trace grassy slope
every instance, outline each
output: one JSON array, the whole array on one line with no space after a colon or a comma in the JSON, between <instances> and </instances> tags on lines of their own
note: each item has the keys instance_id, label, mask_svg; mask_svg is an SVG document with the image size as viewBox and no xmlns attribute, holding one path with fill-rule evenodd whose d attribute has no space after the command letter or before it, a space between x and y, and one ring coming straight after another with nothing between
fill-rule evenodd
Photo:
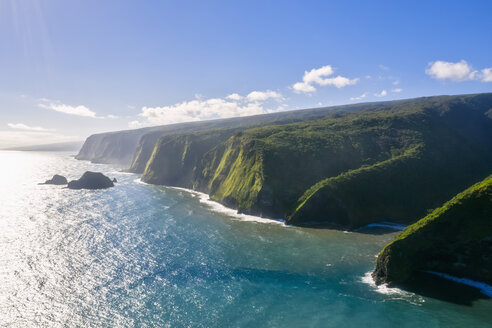
<instances>
[{"instance_id":1,"label":"grassy slope","mask_svg":"<svg viewBox=\"0 0 492 328\"><path fill-rule=\"evenodd\" d=\"M408 227L391 243L382 250L377 261L377 266L373 275L378 283L389 282L402 283L411 279L412 273L418 270L427 270L436 271L467 278L492 284L492 175L457 195L445 204L414 224Z\"/></svg>"}]
</instances>

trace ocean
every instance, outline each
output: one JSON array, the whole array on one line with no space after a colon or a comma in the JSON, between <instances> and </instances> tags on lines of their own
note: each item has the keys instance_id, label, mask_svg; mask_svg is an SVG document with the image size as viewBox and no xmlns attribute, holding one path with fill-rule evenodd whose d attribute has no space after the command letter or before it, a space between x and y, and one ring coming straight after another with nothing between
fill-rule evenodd
<instances>
[{"instance_id":1,"label":"ocean","mask_svg":"<svg viewBox=\"0 0 492 328\"><path fill-rule=\"evenodd\" d=\"M384 327L490 327L492 323L492 300L480 298L467 306L423 296L395 288L375 287L368 274L374 269L377 253L398 233L368 233L292 227L277 221L236 214L206 199L203 195L180 189L147 185L140 182L138 175L121 172L122 167L74 160L71 153L27 152L1 151L0 160L0 327ZM62 186L38 185L56 174L65 175L69 180L80 177L87 170L98 171L118 180L114 188L96 191L70 190Z\"/></svg>"}]
</instances>

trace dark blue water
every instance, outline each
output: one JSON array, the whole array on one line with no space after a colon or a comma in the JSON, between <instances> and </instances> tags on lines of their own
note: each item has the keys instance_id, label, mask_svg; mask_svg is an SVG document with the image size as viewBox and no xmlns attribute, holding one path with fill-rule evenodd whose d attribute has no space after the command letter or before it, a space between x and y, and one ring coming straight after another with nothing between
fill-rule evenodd
<instances>
[{"instance_id":1,"label":"dark blue water","mask_svg":"<svg viewBox=\"0 0 492 328\"><path fill-rule=\"evenodd\" d=\"M1 173L0 212L0 327L396 327L485 327L492 322L492 301L479 299L470 306L453 304L395 289L375 288L365 274L374 268L375 257L382 247L393 238L394 234L378 235L288 227L275 222L255 221L218 212L202 201L199 196L180 190L146 185L138 182L138 176L118 172L119 168L76 161L65 153L42 153L0 152ZM119 180L115 188L102 191L74 191L55 186L37 185L57 172L76 179L87 169L100 171Z\"/></svg>"}]
</instances>

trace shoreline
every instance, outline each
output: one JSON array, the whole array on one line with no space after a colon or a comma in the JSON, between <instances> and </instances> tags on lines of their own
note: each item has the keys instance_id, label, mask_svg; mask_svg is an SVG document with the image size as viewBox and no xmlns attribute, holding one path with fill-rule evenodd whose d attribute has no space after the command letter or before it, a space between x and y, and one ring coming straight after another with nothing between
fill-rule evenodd
<instances>
[{"instance_id":1,"label":"shoreline","mask_svg":"<svg viewBox=\"0 0 492 328\"><path fill-rule=\"evenodd\" d=\"M155 185L146 183L141 180L141 177L134 180L139 183L151 186L155 186L164 188L177 190L186 192L193 195L198 198L200 203L206 205L212 211L218 213L224 214L234 219L247 222L254 222L268 224L275 224L280 225L286 227L292 227L289 225L285 224L285 221L281 219L269 219L251 215L239 213L234 209L227 207L224 205L211 199L209 195L205 193L196 191L191 189L180 187L161 185Z\"/></svg>"},{"instance_id":2,"label":"shoreline","mask_svg":"<svg viewBox=\"0 0 492 328\"><path fill-rule=\"evenodd\" d=\"M278 224L288 228L293 226L286 225L284 220L268 219L250 215L238 213L235 209L229 208L211 199L208 194L190 189L181 187L158 185L154 185L143 182L140 178L135 179L135 182L151 186L157 186L169 189L183 191L199 198L200 203L207 205L211 211L227 215L234 219L249 222L255 222L269 224ZM373 288L377 293L387 295L397 295L405 297L414 297L416 294L397 287L390 287L386 284L376 285L372 276L372 270L365 273L361 280L365 284ZM454 282L478 289L483 294L492 298L492 286L485 283L472 280L465 278L460 278L442 273L431 271L424 271L426 272ZM402 231L408 226L401 224L393 223L385 221L371 223L361 228L384 228L398 231ZM357 232L360 228L352 232ZM352 231L343 231L347 233Z\"/></svg>"},{"instance_id":3,"label":"shoreline","mask_svg":"<svg viewBox=\"0 0 492 328\"><path fill-rule=\"evenodd\" d=\"M228 207L216 201L212 200L208 194L191 189L181 187L150 184L142 181L141 178L137 178L135 181L142 184L178 190L186 192L199 198L201 203L206 205L215 212L225 214L236 219L253 222L276 224L282 225L285 227L316 227L317 224L301 226L286 224L284 219L276 219L264 218L257 216L242 213L238 213L236 209ZM342 228L338 228L332 225L317 225L323 228L327 228L331 230L337 230L342 231L345 233L351 233L358 232L362 229L369 229L380 228L398 231L402 231L408 226L403 224L388 222L390 221L381 221L379 222L371 223L354 230L349 230ZM137 175L137 173L126 172L124 173Z\"/></svg>"}]
</instances>

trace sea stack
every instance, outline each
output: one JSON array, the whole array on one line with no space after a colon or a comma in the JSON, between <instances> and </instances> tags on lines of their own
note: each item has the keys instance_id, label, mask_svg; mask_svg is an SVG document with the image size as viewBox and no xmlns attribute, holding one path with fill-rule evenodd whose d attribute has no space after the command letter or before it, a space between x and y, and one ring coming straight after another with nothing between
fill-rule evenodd
<instances>
[{"instance_id":1,"label":"sea stack","mask_svg":"<svg viewBox=\"0 0 492 328\"><path fill-rule=\"evenodd\" d=\"M105 189L115 186L111 180L111 179L99 172L94 172L86 171L80 179L71 181L67 184L69 189L93 189L91 190L100 189Z\"/></svg>"},{"instance_id":2,"label":"sea stack","mask_svg":"<svg viewBox=\"0 0 492 328\"><path fill-rule=\"evenodd\" d=\"M46 180L43 184L61 185L65 185L68 183L67 179L63 176L55 174L52 178L53 179Z\"/></svg>"}]
</instances>

